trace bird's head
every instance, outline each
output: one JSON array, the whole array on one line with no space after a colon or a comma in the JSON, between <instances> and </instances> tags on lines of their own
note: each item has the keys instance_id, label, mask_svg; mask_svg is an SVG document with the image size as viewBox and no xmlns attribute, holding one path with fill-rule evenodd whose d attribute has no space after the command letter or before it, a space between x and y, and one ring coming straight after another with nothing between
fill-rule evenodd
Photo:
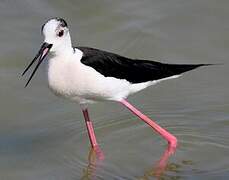
<instances>
[{"instance_id":1,"label":"bird's head","mask_svg":"<svg viewBox=\"0 0 229 180\"><path fill-rule=\"evenodd\" d=\"M67 50L67 49L72 47L71 42L71 40L68 27L66 22L64 19L60 18L54 18L49 20L42 26L42 27L41 31L44 36L44 43L46 43L53 46L50 48L50 52L59 53L60 53Z\"/></svg>"},{"instance_id":2,"label":"bird's head","mask_svg":"<svg viewBox=\"0 0 229 180\"><path fill-rule=\"evenodd\" d=\"M73 51L71 41L69 30L67 24L65 20L61 18L53 18L49 20L42 26L41 30L44 37L44 42L41 47L37 54L30 64L27 67L22 74L23 75L24 75L36 60L39 59L37 64L35 68L25 86L27 86L30 81L37 70L39 66L50 51L54 54L65 54Z\"/></svg>"}]
</instances>

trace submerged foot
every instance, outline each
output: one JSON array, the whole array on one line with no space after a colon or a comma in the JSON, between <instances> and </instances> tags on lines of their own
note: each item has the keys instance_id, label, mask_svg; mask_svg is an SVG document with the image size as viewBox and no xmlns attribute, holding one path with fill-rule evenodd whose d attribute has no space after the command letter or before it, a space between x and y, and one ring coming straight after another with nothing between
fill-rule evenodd
<instances>
[{"instance_id":1,"label":"submerged foot","mask_svg":"<svg viewBox=\"0 0 229 180\"><path fill-rule=\"evenodd\" d=\"M105 156L103 152L98 145L96 146L95 146L91 149L93 149L95 153L97 158L99 159L97 160L104 160L105 158Z\"/></svg>"},{"instance_id":2,"label":"submerged foot","mask_svg":"<svg viewBox=\"0 0 229 180\"><path fill-rule=\"evenodd\" d=\"M170 154L174 154L176 150L178 144L177 139L175 136L172 136L168 142L168 151Z\"/></svg>"}]
</instances>

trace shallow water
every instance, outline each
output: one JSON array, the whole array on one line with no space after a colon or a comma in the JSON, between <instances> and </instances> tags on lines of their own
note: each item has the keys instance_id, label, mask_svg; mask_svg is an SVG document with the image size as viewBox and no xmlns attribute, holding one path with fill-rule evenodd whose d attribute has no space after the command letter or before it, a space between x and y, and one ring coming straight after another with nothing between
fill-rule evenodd
<instances>
[{"instance_id":1,"label":"shallow water","mask_svg":"<svg viewBox=\"0 0 229 180\"><path fill-rule=\"evenodd\" d=\"M93 179L208 179L229 179L229 93L228 72L229 25L228 21L229 13L229 2L225 0L216 1L208 0L191 0L187 1L175 0L166 1L154 0L130 1L112 0L80 1L26 0L22 1L4 0L0 2L0 81L1 85L0 92L0 179L8 180L45 179L49 180ZM186 74L181 78L163 82L147 89L129 98L130 102L171 132L179 138L179 146L175 154L170 157L167 165L159 177L156 173L157 165L166 148L166 142L126 109L117 103L100 103L90 106L90 110L98 140L105 156L104 160L98 160L90 149L82 114L78 105L56 97L47 88L44 73L44 65L39 71L28 88L24 89L25 79L20 77L22 71L37 51L43 39L40 33L40 27L48 18L57 16L64 17L68 22L71 32L74 45L90 46L99 48L135 58L158 60L170 63L223 63L223 65L201 68Z\"/></svg>"}]
</instances>

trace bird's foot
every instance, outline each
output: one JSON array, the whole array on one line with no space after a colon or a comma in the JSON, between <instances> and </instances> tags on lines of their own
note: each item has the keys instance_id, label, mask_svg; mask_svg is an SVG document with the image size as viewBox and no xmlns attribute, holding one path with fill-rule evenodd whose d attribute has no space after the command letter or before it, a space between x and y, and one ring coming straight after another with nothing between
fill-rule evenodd
<instances>
[{"instance_id":1,"label":"bird's foot","mask_svg":"<svg viewBox=\"0 0 229 180\"><path fill-rule=\"evenodd\" d=\"M104 160L105 158L105 156L103 152L100 148L99 145L97 145L93 147L94 153L95 151L96 157L100 160Z\"/></svg>"},{"instance_id":2,"label":"bird's foot","mask_svg":"<svg viewBox=\"0 0 229 180\"><path fill-rule=\"evenodd\" d=\"M168 150L169 154L174 154L176 150L178 143L177 142L177 138L174 136L173 136L169 139L168 144Z\"/></svg>"}]
</instances>

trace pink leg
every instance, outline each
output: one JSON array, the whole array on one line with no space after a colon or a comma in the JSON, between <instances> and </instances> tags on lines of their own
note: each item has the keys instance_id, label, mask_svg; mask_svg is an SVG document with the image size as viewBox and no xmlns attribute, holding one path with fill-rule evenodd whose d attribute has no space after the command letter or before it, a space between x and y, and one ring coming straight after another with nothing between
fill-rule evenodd
<instances>
[{"instance_id":1,"label":"pink leg","mask_svg":"<svg viewBox=\"0 0 229 180\"><path fill-rule=\"evenodd\" d=\"M88 110L86 109L81 110L83 111L83 113L85 120L86 125L88 133L88 134L92 148L97 147L95 146L99 146L98 145L95 134L92 121L90 120Z\"/></svg>"},{"instance_id":2,"label":"pink leg","mask_svg":"<svg viewBox=\"0 0 229 180\"><path fill-rule=\"evenodd\" d=\"M176 148L177 144L177 140L175 136L174 136L164 129L157 124L152 120L145 115L143 114L137 109L126 100L124 99L121 101L120 102L136 115L142 120L150 126L158 133L164 138L168 141L169 145L169 149L171 149L170 153L171 152L174 152Z\"/></svg>"},{"instance_id":3,"label":"pink leg","mask_svg":"<svg viewBox=\"0 0 229 180\"><path fill-rule=\"evenodd\" d=\"M83 109L82 110L85 120L86 125L88 133L88 134L90 141L92 149L95 151L99 158L100 159L104 159L104 157L103 153L99 147L98 143L97 142L94 130L92 121L90 120L89 115L87 108Z\"/></svg>"}]
</instances>

